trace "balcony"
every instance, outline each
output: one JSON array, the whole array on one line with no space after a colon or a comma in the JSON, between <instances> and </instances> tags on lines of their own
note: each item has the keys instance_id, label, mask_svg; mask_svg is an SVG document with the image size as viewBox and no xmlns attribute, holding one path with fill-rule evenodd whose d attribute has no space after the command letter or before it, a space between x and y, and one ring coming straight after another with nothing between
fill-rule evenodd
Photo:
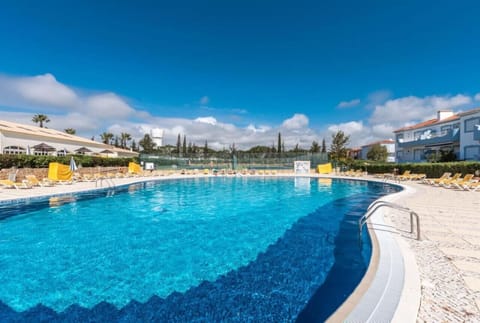
<instances>
[{"instance_id":1,"label":"balcony","mask_svg":"<svg viewBox=\"0 0 480 323\"><path fill-rule=\"evenodd\" d=\"M433 135L429 133L425 133L415 140L406 142L401 139L397 142L398 148L409 148L423 146L437 146L450 144L455 143L459 143L460 139L460 133L459 129L453 129L455 130L450 130L440 133L437 135Z\"/></svg>"}]
</instances>

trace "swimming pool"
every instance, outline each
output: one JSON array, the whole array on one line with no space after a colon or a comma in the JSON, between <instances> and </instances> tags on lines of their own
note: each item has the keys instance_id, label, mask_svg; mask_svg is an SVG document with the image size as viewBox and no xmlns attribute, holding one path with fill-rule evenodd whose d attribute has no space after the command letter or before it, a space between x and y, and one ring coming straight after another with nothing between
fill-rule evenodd
<instances>
[{"instance_id":1,"label":"swimming pool","mask_svg":"<svg viewBox=\"0 0 480 323\"><path fill-rule=\"evenodd\" d=\"M121 187L114 190L106 190L0 206L0 282L0 319L24 319L41 317L53 320L140 321L219 321L284 321L317 319L321 321L328 317L354 289L366 271L370 255L369 241L366 237L362 249L359 245L356 220L364 213L369 203L383 195L397 191L396 187L382 183L308 178L271 178L223 177L155 181Z\"/></svg>"}]
</instances>

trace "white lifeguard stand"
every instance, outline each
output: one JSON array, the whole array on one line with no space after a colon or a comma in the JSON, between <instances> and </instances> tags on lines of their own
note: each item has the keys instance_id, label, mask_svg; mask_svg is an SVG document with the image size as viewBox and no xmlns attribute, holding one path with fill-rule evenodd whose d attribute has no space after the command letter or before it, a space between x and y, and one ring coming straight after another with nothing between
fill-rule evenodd
<instances>
[{"instance_id":1,"label":"white lifeguard stand","mask_svg":"<svg viewBox=\"0 0 480 323\"><path fill-rule=\"evenodd\" d=\"M150 134L153 141L156 145L156 147L161 147L163 146L163 142L164 130L159 128L153 128L155 129L151 129Z\"/></svg>"}]
</instances>

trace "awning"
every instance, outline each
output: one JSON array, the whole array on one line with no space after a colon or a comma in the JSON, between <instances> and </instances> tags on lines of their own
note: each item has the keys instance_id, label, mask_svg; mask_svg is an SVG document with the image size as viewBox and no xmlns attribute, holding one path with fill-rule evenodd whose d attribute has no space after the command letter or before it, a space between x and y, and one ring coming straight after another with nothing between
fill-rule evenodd
<instances>
[{"instance_id":1,"label":"awning","mask_svg":"<svg viewBox=\"0 0 480 323\"><path fill-rule=\"evenodd\" d=\"M57 150L55 148L44 143L42 143L37 145L36 145L32 147L34 150L39 151L53 151Z\"/></svg>"},{"instance_id":2,"label":"awning","mask_svg":"<svg viewBox=\"0 0 480 323\"><path fill-rule=\"evenodd\" d=\"M99 153L108 154L113 154L113 151L107 149L102 151Z\"/></svg>"},{"instance_id":3,"label":"awning","mask_svg":"<svg viewBox=\"0 0 480 323\"><path fill-rule=\"evenodd\" d=\"M74 151L80 153L92 152L91 150L85 147L82 147Z\"/></svg>"}]
</instances>

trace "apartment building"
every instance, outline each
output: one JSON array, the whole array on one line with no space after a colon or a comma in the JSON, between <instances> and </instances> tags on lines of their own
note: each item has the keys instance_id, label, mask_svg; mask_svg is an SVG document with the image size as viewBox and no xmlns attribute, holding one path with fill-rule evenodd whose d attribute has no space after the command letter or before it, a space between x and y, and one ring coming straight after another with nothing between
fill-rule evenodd
<instances>
[{"instance_id":1,"label":"apartment building","mask_svg":"<svg viewBox=\"0 0 480 323\"><path fill-rule=\"evenodd\" d=\"M451 111L438 111L435 119L428 120L414 125L405 127L394 131L395 137L395 144L396 158L397 162L418 162L427 161L433 156L437 156L441 153L453 152L458 160L480 160L480 109L475 109L456 114Z\"/></svg>"}]
</instances>

